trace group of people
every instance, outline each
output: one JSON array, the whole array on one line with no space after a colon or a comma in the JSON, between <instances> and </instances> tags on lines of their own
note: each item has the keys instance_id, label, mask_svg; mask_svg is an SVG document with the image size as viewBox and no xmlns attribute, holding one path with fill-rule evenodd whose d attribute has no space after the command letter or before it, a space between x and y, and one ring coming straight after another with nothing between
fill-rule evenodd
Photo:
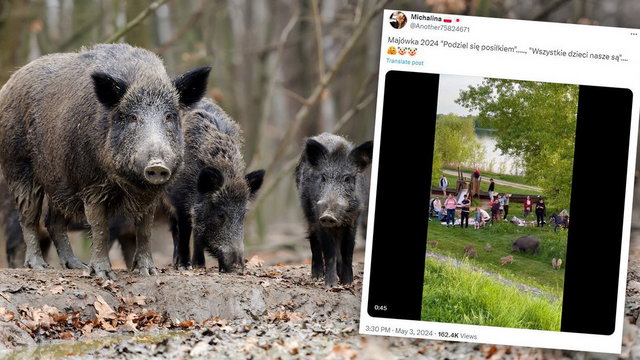
<instances>
[{"instance_id":1,"label":"group of people","mask_svg":"<svg viewBox=\"0 0 640 360\"><path fill-rule=\"evenodd\" d=\"M495 199L491 193L489 205L491 214L490 216L486 211L480 207L475 207L474 220L474 227L477 229L484 226L488 221L492 222L499 222L508 218L511 194L496 194ZM430 209L433 214L437 217L439 221L445 222L448 227L454 226L456 219L456 210L458 206L458 202L452 193L449 193L443 203L438 196L431 200ZM523 204L523 218L527 219L532 212L536 214L536 227L542 227L545 225L546 205L543 198L539 196L534 203L530 196L527 196ZM460 226L464 228L468 228L471 209L471 201L465 193L460 203Z\"/></svg>"}]
</instances>

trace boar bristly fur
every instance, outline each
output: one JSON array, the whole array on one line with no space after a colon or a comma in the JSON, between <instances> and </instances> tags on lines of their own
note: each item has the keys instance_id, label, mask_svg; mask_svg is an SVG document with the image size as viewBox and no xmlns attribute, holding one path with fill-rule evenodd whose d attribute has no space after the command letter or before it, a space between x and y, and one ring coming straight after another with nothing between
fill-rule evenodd
<instances>
[{"instance_id":1,"label":"boar bristly fur","mask_svg":"<svg viewBox=\"0 0 640 360\"><path fill-rule=\"evenodd\" d=\"M49 232L65 267L83 267L71 251L66 234L66 221L86 218L92 230L92 252L89 266L92 273L103 278L115 278L108 256L109 234L108 217L125 215L135 222L137 243L133 266L142 274L157 274L149 248L150 229L156 202L181 166L184 146L179 112L201 98L205 89L209 68L204 68L179 76L174 82L168 76L161 60L151 52L124 44L99 45L73 53L52 54L38 58L17 71L0 91L0 165L16 203L27 248L25 265L34 268L47 267L36 240L43 195L48 195L51 206Z\"/></svg>"},{"instance_id":2,"label":"boar bristly fur","mask_svg":"<svg viewBox=\"0 0 640 360\"><path fill-rule=\"evenodd\" d=\"M367 186L364 172L371 162L373 145L372 141L365 142L357 147L342 137L326 133L307 139L305 146L296 169L296 182L304 215L307 221L309 238L312 254L312 278L324 277L326 286L333 286L337 284L337 275L343 284L351 284L353 280L352 259L356 233L363 209L366 203L365 192L361 188Z\"/></svg>"},{"instance_id":3,"label":"boar bristly fur","mask_svg":"<svg viewBox=\"0 0 640 360\"><path fill-rule=\"evenodd\" d=\"M242 157L241 150L243 141L239 127L222 109L210 100L206 99L201 101L185 117L184 125L185 143L184 166L169 192L173 213L171 217L174 246L174 264L179 268L191 268L189 243L192 232L194 240L193 265L197 267L205 267L204 250L208 250L218 261L220 272L242 271L244 267L244 219L249 201L253 199L262 184L265 171L257 170L245 175L245 163Z\"/></svg>"}]
</instances>

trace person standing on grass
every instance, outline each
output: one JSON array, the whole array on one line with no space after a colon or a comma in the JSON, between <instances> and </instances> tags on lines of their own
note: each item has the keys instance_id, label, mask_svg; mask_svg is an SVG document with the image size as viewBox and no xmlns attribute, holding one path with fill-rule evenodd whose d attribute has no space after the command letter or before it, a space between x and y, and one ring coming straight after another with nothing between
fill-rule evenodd
<instances>
[{"instance_id":1,"label":"person standing on grass","mask_svg":"<svg viewBox=\"0 0 640 360\"><path fill-rule=\"evenodd\" d=\"M491 206L491 223L498 222L499 222L499 215L500 203L496 200L497 201L493 201L493 203Z\"/></svg>"},{"instance_id":2,"label":"person standing on grass","mask_svg":"<svg viewBox=\"0 0 640 360\"><path fill-rule=\"evenodd\" d=\"M494 195L495 185L493 177L492 179L491 177L489 186L488 190L488 193L491 201L495 200L494 199Z\"/></svg>"},{"instance_id":3,"label":"person standing on grass","mask_svg":"<svg viewBox=\"0 0 640 360\"><path fill-rule=\"evenodd\" d=\"M544 199L540 197L536 203L535 206L536 219L537 223L537 227L543 227L545 224L544 217L546 214L546 206L544 202Z\"/></svg>"},{"instance_id":4,"label":"person standing on grass","mask_svg":"<svg viewBox=\"0 0 640 360\"><path fill-rule=\"evenodd\" d=\"M448 185L448 181L444 174L443 174L439 182L440 187L443 192L443 195L446 196L446 190Z\"/></svg>"},{"instance_id":5,"label":"person standing on grass","mask_svg":"<svg viewBox=\"0 0 640 360\"><path fill-rule=\"evenodd\" d=\"M478 207L476 207L474 217L475 222L474 223L474 229L478 229L483 226L484 226L484 220L483 215L480 208Z\"/></svg>"},{"instance_id":6,"label":"person standing on grass","mask_svg":"<svg viewBox=\"0 0 640 360\"><path fill-rule=\"evenodd\" d=\"M498 194L497 197L497 201L499 204L499 216L501 217L504 211L504 197L500 194Z\"/></svg>"},{"instance_id":7,"label":"person standing on grass","mask_svg":"<svg viewBox=\"0 0 640 360\"><path fill-rule=\"evenodd\" d=\"M457 206L457 202L452 193L450 193L448 197L445 201L444 205L446 209L447 213L447 226L449 226L449 222L451 222L451 226L455 225L455 210Z\"/></svg>"},{"instance_id":8,"label":"person standing on grass","mask_svg":"<svg viewBox=\"0 0 640 360\"><path fill-rule=\"evenodd\" d=\"M523 217L526 219L531 212L532 206L533 204L531 198L530 200L530 196L527 196L525 202L524 201L524 206Z\"/></svg>"},{"instance_id":9,"label":"person standing on grass","mask_svg":"<svg viewBox=\"0 0 640 360\"><path fill-rule=\"evenodd\" d=\"M503 220L506 220L508 215L509 207L509 202L511 195L512 194L505 194L505 196L503 200L504 215Z\"/></svg>"},{"instance_id":10,"label":"person standing on grass","mask_svg":"<svg viewBox=\"0 0 640 360\"><path fill-rule=\"evenodd\" d=\"M468 228L469 217L471 201L468 199L468 195L465 194L463 199L461 203L461 228Z\"/></svg>"}]
</instances>

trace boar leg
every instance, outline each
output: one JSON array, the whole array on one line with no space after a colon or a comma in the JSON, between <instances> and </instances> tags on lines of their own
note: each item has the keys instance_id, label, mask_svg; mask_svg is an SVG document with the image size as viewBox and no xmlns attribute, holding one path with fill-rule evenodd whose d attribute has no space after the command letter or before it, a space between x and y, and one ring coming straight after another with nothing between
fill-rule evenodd
<instances>
[{"instance_id":1,"label":"boar leg","mask_svg":"<svg viewBox=\"0 0 640 360\"><path fill-rule=\"evenodd\" d=\"M336 244L335 240L331 234L327 234L326 232L321 230L319 233L322 247L324 260L325 270L325 285L328 287L334 287L337 283L336 253Z\"/></svg>"},{"instance_id":2,"label":"boar leg","mask_svg":"<svg viewBox=\"0 0 640 360\"><path fill-rule=\"evenodd\" d=\"M50 237L55 245L62 268L71 269L87 269L87 266L77 258L74 254L69 241L67 233L67 225L68 223L62 214L57 211L50 206L49 207L49 215L47 223L47 229Z\"/></svg>"},{"instance_id":3,"label":"boar leg","mask_svg":"<svg viewBox=\"0 0 640 360\"><path fill-rule=\"evenodd\" d=\"M200 238L194 238L194 248L192 260L193 267L198 268L204 268L205 266L205 259L204 254L205 244L204 244L202 239Z\"/></svg>"},{"instance_id":4,"label":"boar leg","mask_svg":"<svg viewBox=\"0 0 640 360\"><path fill-rule=\"evenodd\" d=\"M324 267L322 249L321 242L316 231L310 230L309 233L309 239L311 247L312 257L312 279L319 279L323 277L324 273Z\"/></svg>"},{"instance_id":5,"label":"boar leg","mask_svg":"<svg viewBox=\"0 0 640 360\"><path fill-rule=\"evenodd\" d=\"M174 243L174 265L177 269L182 270L191 269L190 256L190 240L192 231L191 220L189 214L181 209L176 211L175 215L171 217L172 226L172 235Z\"/></svg>"},{"instance_id":6,"label":"boar leg","mask_svg":"<svg viewBox=\"0 0 640 360\"><path fill-rule=\"evenodd\" d=\"M153 223L155 207L151 206L138 222L136 222L136 239L137 243L136 252L134 256L133 269L139 271L140 275L146 276L159 274L155 266L151 255L150 246L150 242L151 228Z\"/></svg>"},{"instance_id":7,"label":"boar leg","mask_svg":"<svg viewBox=\"0 0 640 360\"><path fill-rule=\"evenodd\" d=\"M341 242L341 248L342 262L341 260L342 270L339 269L340 279L342 284L348 285L353 282L353 271L352 266L353 254L355 243L356 232L355 227L352 229L346 229Z\"/></svg>"},{"instance_id":8,"label":"boar leg","mask_svg":"<svg viewBox=\"0 0 640 360\"><path fill-rule=\"evenodd\" d=\"M109 241L109 228L105 205L100 203L96 204L89 204L85 203L85 214L88 222L91 228L92 244L92 248L91 257L89 265L90 272L96 276L106 280L115 280L116 276L112 269L108 255L110 246Z\"/></svg>"},{"instance_id":9,"label":"boar leg","mask_svg":"<svg viewBox=\"0 0 640 360\"><path fill-rule=\"evenodd\" d=\"M12 187L15 195L17 207L19 210L19 220L23 236L26 246L24 266L28 268L40 269L51 268L44 259L42 253L40 245L40 217L42 208L42 204L44 195L40 187L32 185L25 188L20 186L16 187Z\"/></svg>"}]
</instances>

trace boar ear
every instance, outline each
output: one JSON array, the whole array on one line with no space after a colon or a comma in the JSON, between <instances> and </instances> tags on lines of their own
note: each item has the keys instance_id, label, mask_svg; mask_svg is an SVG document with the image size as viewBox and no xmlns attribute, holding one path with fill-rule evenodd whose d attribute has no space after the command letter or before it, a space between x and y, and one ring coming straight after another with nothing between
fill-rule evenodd
<instances>
[{"instance_id":1,"label":"boar ear","mask_svg":"<svg viewBox=\"0 0 640 360\"><path fill-rule=\"evenodd\" d=\"M123 80L117 79L103 72L94 72L91 76L93 80L94 90L99 101L105 106L110 109L116 106L120 101L126 92L127 88L127 84Z\"/></svg>"},{"instance_id":2,"label":"boar ear","mask_svg":"<svg viewBox=\"0 0 640 360\"><path fill-rule=\"evenodd\" d=\"M354 149L353 149L349 155L350 159L355 162L360 170L364 170L367 166L371 164L372 159L373 145L373 141L367 141L358 146Z\"/></svg>"},{"instance_id":3,"label":"boar ear","mask_svg":"<svg viewBox=\"0 0 640 360\"><path fill-rule=\"evenodd\" d=\"M224 177L222 173L217 169L212 167L204 167L200 172L197 185L198 191L202 194L204 194L217 191L221 188L224 182Z\"/></svg>"},{"instance_id":4,"label":"boar ear","mask_svg":"<svg viewBox=\"0 0 640 360\"><path fill-rule=\"evenodd\" d=\"M180 103L184 106L188 107L196 103L201 100L205 93L207 85L207 81L211 68L207 66L195 69L178 76L172 81L178 92Z\"/></svg>"},{"instance_id":5,"label":"boar ear","mask_svg":"<svg viewBox=\"0 0 640 360\"><path fill-rule=\"evenodd\" d=\"M305 153L307 161L314 167L315 167L319 164L320 160L324 158L328 155L328 151L324 145L317 141L313 139L308 139L306 143L305 149Z\"/></svg>"},{"instance_id":6,"label":"boar ear","mask_svg":"<svg viewBox=\"0 0 640 360\"><path fill-rule=\"evenodd\" d=\"M261 169L262 170L257 170L250 173L245 176L245 178L249 186L250 192L250 198L253 198L262 185L263 184L263 180L265 173L265 171Z\"/></svg>"}]
</instances>

